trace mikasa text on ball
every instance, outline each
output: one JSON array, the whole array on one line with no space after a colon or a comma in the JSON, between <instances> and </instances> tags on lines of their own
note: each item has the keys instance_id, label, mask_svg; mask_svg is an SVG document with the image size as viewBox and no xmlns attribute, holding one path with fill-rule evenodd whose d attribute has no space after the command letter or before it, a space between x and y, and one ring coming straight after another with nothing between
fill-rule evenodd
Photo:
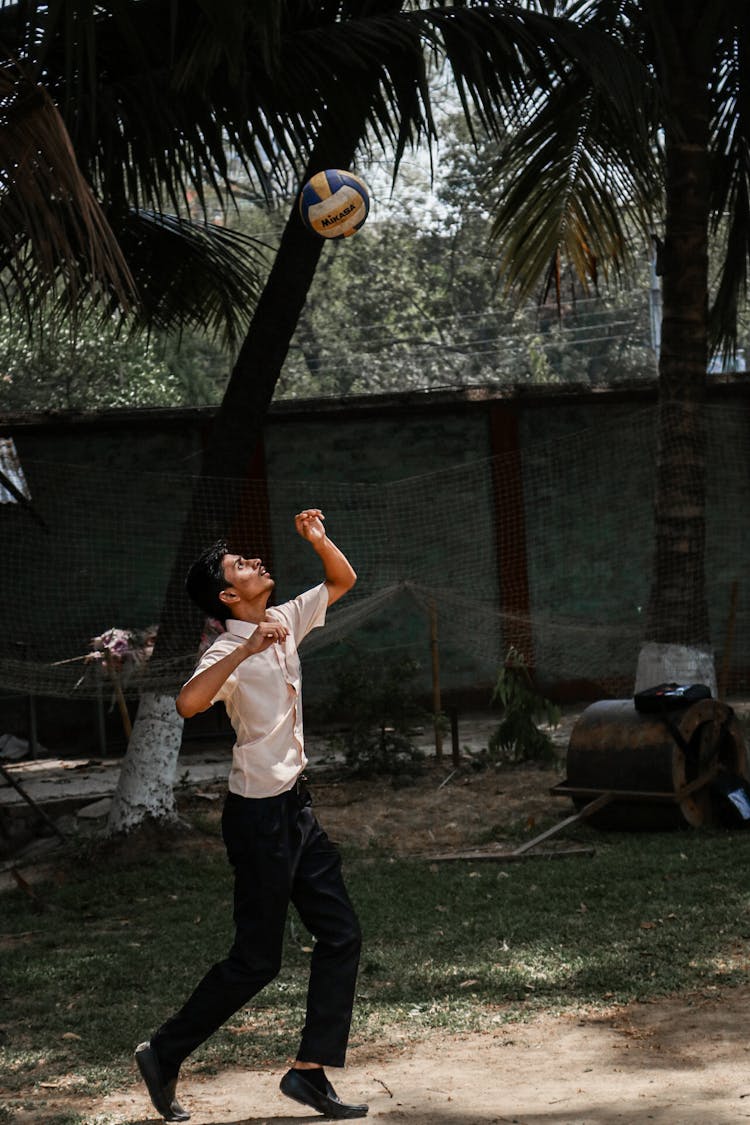
<instances>
[{"instance_id":1,"label":"mikasa text on ball","mask_svg":"<svg viewBox=\"0 0 750 1125\"><path fill-rule=\"evenodd\" d=\"M314 174L302 189L299 203L302 220L309 229L324 238L339 238L351 236L364 224L369 211L369 192L364 182L351 172L335 169L329 169Z\"/></svg>"}]
</instances>

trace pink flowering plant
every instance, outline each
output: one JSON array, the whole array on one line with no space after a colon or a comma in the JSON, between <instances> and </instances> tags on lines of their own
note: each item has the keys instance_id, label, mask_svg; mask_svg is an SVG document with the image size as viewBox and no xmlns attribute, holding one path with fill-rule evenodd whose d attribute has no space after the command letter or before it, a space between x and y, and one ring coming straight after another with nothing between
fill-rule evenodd
<instances>
[{"instance_id":1,"label":"pink flowering plant","mask_svg":"<svg viewBox=\"0 0 750 1125\"><path fill-rule=\"evenodd\" d=\"M101 661L108 671L120 673L132 673L137 667L146 663L152 654L159 626L151 626L142 630L131 630L113 627L98 636L92 638L90 642L91 651L87 656L87 661Z\"/></svg>"}]
</instances>

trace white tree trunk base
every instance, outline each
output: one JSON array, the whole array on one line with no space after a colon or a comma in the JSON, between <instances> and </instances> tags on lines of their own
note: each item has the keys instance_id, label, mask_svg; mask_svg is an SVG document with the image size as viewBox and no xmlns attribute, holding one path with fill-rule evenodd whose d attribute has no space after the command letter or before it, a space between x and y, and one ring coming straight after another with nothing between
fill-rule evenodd
<instances>
[{"instance_id":1,"label":"white tree trunk base","mask_svg":"<svg viewBox=\"0 0 750 1125\"><path fill-rule=\"evenodd\" d=\"M123 762L108 821L107 834L128 833L147 820L175 823L177 816L173 790L184 722L177 712L173 696L145 692L141 697L127 752Z\"/></svg>"},{"instance_id":2,"label":"white tree trunk base","mask_svg":"<svg viewBox=\"0 0 750 1125\"><path fill-rule=\"evenodd\" d=\"M636 692L663 683L675 682L681 684L700 683L708 686L715 699L717 695L717 685L713 652L687 646L646 642L640 650L637 665L635 687Z\"/></svg>"}]
</instances>

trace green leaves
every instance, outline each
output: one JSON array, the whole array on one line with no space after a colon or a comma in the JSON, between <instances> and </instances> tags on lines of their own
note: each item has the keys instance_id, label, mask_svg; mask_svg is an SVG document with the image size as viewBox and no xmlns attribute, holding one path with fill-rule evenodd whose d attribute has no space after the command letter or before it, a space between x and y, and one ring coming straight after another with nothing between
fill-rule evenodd
<instances>
[{"instance_id":1,"label":"green leaves","mask_svg":"<svg viewBox=\"0 0 750 1125\"><path fill-rule=\"evenodd\" d=\"M69 300L75 301L84 289L108 289L121 306L128 307L134 299L134 285L128 266L102 211L80 171L63 120L45 91L26 76L19 66L8 64L0 67L0 289L7 302L11 294L17 294L27 315L53 286L61 286Z\"/></svg>"},{"instance_id":2,"label":"green leaves","mask_svg":"<svg viewBox=\"0 0 750 1125\"><path fill-rule=\"evenodd\" d=\"M120 242L129 260L137 264L135 274L142 308L149 325L161 329L187 328L198 329L213 337L222 337L227 344L234 344L243 334L266 275L268 264L267 247L257 239L215 223L195 222L170 215L143 211L130 211L119 229Z\"/></svg>"},{"instance_id":3,"label":"green leaves","mask_svg":"<svg viewBox=\"0 0 750 1125\"><path fill-rule=\"evenodd\" d=\"M0 238L11 283L35 294L39 277L63 282L75 306L79 286L94 279L122 306L134 300L128 273L93 198L81 192L85 177L119 231L132 211L176 216L170 222L182 225L197 205L206 217L215 196L223 207L232 197L237 162L254 192L272 197L276 175L299 177L322 129L358 136L361 150L392 146L396 169L409 148L437 138L428 78L442 66L452 71L469 128L503 138L512 122L516 134L506 146L493 175L498 196L494 226L503 281L526 295L569 260L581 281L595 287L601 273L626 271L632 263L631 230L649 231L661 206L662 164L658 129L666 117L659 81L660 56L654 38L653 6L618 0L509 4L494 0L461 0L450 4L385 0L338 0L317 5L305 0L118 0L103 7L86 0L10 5L0 8L0 40L26 73L41 77L71 135L78 167L67 183L1 197ZM729 340L745 287L750 240L748 168L747 12L727 0L711 26L719 29L714 72L714 215L728 215L714 309L715 341ZM258 279L245 270L212 296L205 322L233 337L239 329L229 306L255 300ZM200 323L194 308L154 301L152 285L139 313L146 324ZM18 144L8 135L0 160L17 178L24 167ZM59 129L47 172L72 165ZM149 260L128 260L143 287ZM209 264L201 295L221 274ZM29 112L23 129L40 129L42 120ZM217 240L202 240L214 261ZM57 233L46 239L41 222Z\"/></svg>"},{"instance_id":4,"label":"green leaves","mask_svg":"<svg viewBox=\"0 0 750 1125\"><path fill-rule=\"evenodd\" d=\"M715 275L711 314L711 349L733 350L736 344L737 319L746 296L750 247L750 52L750 11L733 0L698 8L705 22L681 28L689 46L676 38L679 29L658 0L640 5L629 0L574 0L561 6L580 31L561 23L556 34L556 47L568 60L547 87L531 82L526 105L519 106L519 124L492 175L497 194L493 228L503 282L524 296L556 276L568 262L582 284L595 287L600 274L630 272L634 263L629 244L633 231L661 233L664 207L663 129L678 137L681 129L676 78L693 64L695 81L706 82L712 99L711 138L711 229L714 240Z\"/></svg>"},{"instance_id":5,"label":"green leaves","mask_svg":"<svg viewBox=\"0 0 750 1125\"><path fill-rule=\"evenodd\" d=\"M535 689L522 655L512 646L508 652L504 665L500 670L491 701L502 709L503 715L500 725L490 738L488 748L490 756L512 762L527 760L553 760L554 756L551 738L536 725L540 720L552 725L557 725L560 716L557 707L544 697Z\"/></svg>"},{"instance_id":6,"label":"green leaves","mask_svg":"<svg viewBox=\"0 0 750 1125\"><path fill-rule=\"evenodd\" d=\"M430 70L447 63L456 78L465 112L496 133L501 132L508 109L525 89L529 74L546 86L559 71L575 37L561 49L555 37L561 22L543 14L551 4L512 7L504 3L470 0L452 4L406 4L399 0L340 0L319 5L303 0L210 3L206 0L119 0L102 7L85 0L53 3L10 4L0 9L0 43L43 81L69 127L79 166L119 232L132 223L132 213L160 215L164 224L186 236L185 218L197 204L205 218L209 205L207 184L222 206L233 196L233 160L240 163L253 189L270 197L277 169L291 167L298 176L322 131L358 139L361 146L393 146L396 168L407 148L436 137L428 80ZM204 321L215 331L222 320L230 337L237 333L236 300L244 306L258 293L254 266L234 274L232 283L218 288L217 240L190 236L190 246L210 251L199 297L209 299ZM178 295L189 296L184 286L167 286L171 299L154 300L157 285L146 282L155 259L147 254L150 239L129 241L127 257L141 289L140 320L148 325L201 323L196 300L179 305ZM74 307L79 296L65 272L76 258L75 242L62 257L66 270L53 267L40 253L43 237L31 242L37 256L23 259L25 242L5 257L16 265L15 282L31 294L38 276L66 281L65 299ZM127 285L117 281L115 266L128 278L104 229L95 229L96 209L90 206L83 223L101 254L113 258L104 275L95 257L82 275L104 277L104 289L122 306ZM184 240L162 240L174 254L178 275ZM222 244L224 275L240 261Z\"/></svg>"},{"instance_id":7,"label":"green leaves","mask_svg":"<svg viewBox=\"0 0 750 1125\"><path fill-rule=\"evenodd\" d=\"M494 210L492 234L500 249L499 270L505 285L527 297L565 262L571 264L584 290L596 285L600 274L620 273L632 264L631 241L635 228L648 234L660 196L661 163L657 147L646 145L625 128L614 103L585 77L571 77L552 91L537 94L528 107L525 120L511 136L491 173L498 195Z\"/></svg>"},{"instance_id":8,"label":"green leaves","mask_svg":"<svg viewBox=\"0 0 750 1125\"><path fill-rule=\"evenodd\" d=\"M709 324L711 350L723 349L731 352L735 345L739 310L747 296L748 264L750 257L750 72L750 14L744 9L737 14L739 34L722 37L714 87L712 132L715 140L711 156L712 221L711 232L717 251L718 268Z\"/></svg>"}]
</instances>

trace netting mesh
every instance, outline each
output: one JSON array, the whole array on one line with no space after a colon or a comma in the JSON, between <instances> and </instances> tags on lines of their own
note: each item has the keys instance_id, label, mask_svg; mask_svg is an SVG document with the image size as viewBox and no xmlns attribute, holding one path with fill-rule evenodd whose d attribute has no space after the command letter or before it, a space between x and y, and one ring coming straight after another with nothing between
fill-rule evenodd
<instances>
[{"instance_id":1,"label":"netting mesh","mask_svg":"<svg viewBox=\"0 0 750 1125\"><path fill-rule=\"evenodd\" d=\"M446 689L489 688L510 644L515 645L545 681L585 681L611 693L631 684L645 623L654 548L653 497L656 409L616 409L603 426L571 432L571 420L561 408L538 436L532 411L522 419L522 454L486 458L409 479L364 483L320 480L202 481L186 476L24 461L33 512L11 499L0 504L2 599L0 605L0 690L77 698L94 697L114 671L129 694L146 687L175 692L194 664L202 627L184 595L165 596L189 512L196 547L215 531L217 512L231 511L224 528L237 548L263 556L277 580L276 601L285 599L322 579L314 551L294 533L293 516L302 507L317 505L326 513L328 532L350 558L360 577L354 590L330 611L327 629L314 632L305 644L307 673L323 681L334 676L342 651L355 647L375 662L412 654L428 666L430 609L437 614L443 684ZM707 539L706 576L713 645L723 656L733 589L736 602L730 688L747 688L749 593L742 580L750 539L747 480L750 461L750 423L736 407L708 407ZM92 640L113 628L124 631L124 658L92 659ZM156 625L185 637L180 648L147 658Z\"/></svg>"}]
</instances>

